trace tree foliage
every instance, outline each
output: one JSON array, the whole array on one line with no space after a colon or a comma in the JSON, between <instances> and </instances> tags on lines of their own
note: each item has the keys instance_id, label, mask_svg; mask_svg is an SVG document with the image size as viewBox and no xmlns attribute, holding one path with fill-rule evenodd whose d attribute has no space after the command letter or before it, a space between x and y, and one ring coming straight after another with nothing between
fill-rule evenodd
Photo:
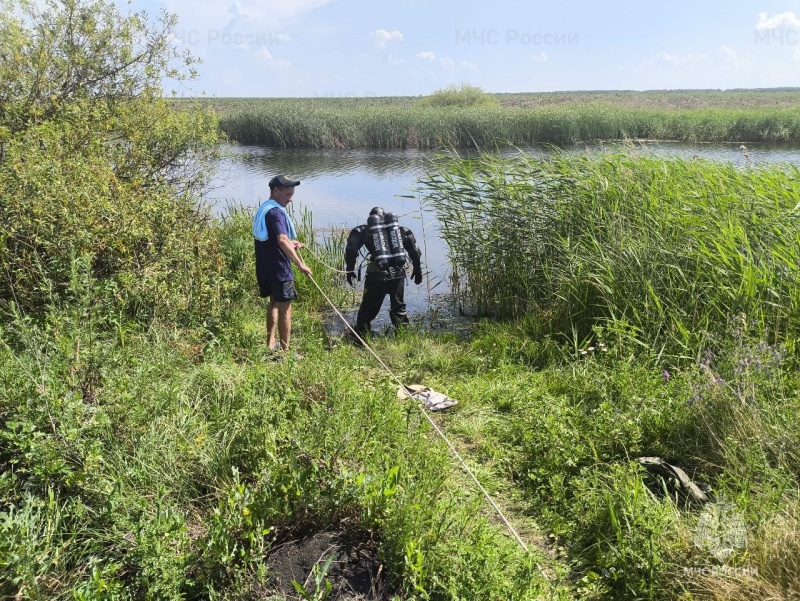
<instances>
[{"instance_id":1,"label":"tree foliage","mask_svg":"<svg viewBox=\"0 0 800 601\"><path fill-rule=\"evenodd\" d=\"M164 13L156 22L149 21L145 12L122 16L113 3L102 0L48 0L42 5L26 0L3 0L4 13L0 20L0 104L5 125L14 131L57 117L73 102L87 99L104 102L110 108L134 98L157 98L161 96L163 78L186 79L196 76L194 68L198 61L187 53L179 54L170 41L177 17Z\"/></svg>"},{"instance_id":2,"label":"tree foliage","mask_svg":"<svg viewBox=\"0 0 800 601\"><path fill-rule=\"evenodd\" d=\"M219 301L221 257L207 211L201 209L195 196L207 182L210 164L216 157L219 139L216 120L210 111L175 109L162 96L162 81L194 78L196 58L178 52L170 41L176 17L166 14L153 21L144 13L121 14L112 2L104 0L49 0L44 3L0 0L0 135L0 296L36 313L66 289L74 259L88 256L95 277L107 283L121 307L139 317L199 318Z\"/></svg>"}]
</instances>

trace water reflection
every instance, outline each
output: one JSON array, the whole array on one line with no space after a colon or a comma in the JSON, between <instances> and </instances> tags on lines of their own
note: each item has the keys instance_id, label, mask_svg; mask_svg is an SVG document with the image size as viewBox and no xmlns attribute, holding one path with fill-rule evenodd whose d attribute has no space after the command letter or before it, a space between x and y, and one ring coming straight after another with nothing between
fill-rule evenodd
<instances>
[{"instance_id":1,"label":"water reflection","mask_svg":"<svg viewBox=\"0 0 800 601\"><path fill-rule=\"evenodd\" d=\"M312 178L318 176L340 176L359 171L382 176L394 174L398 171L415 171L420 169L426 161L430 160L431 153L417 150L386 150L286 149L246 146L231 147L233 161L239 159L243 169L255 172L266 170L274 170L280 173L291 173L300 178Z\"/></svg>"},{"instance_id":2,"label":"water reflection","mask_svg":"<svg viewBox=\"0 0 800 601\"><path fill-rule=\"evenodd\" d=\"M389 176L402 172L422 172L436 153L427 150L347 149L319 149L291 148L287 149L256 146L231 145L227 149L227 156L222 162L223 167L236 163L237 169L253 174L265 172L288 173L301 178L312 178L320 176L337 177L359 172L380 176ZM784 145L756 144L742 145L738 143L694 143L661 141L663 142L636 142L625 146L628 150L662 157L701 158L714 161L729 162L742 166L754 166L778 163L800 164L800 148ZM578 144L561 149L568 153L601 153L620 148L620 143L606 143ZM522 153L530 156L545 157L552 152L548 147L532 147L520 149L505 149L500 153L505 156ZM461 153L468 156L476 153L465 150Z\"/></svg>"}]
</instances>

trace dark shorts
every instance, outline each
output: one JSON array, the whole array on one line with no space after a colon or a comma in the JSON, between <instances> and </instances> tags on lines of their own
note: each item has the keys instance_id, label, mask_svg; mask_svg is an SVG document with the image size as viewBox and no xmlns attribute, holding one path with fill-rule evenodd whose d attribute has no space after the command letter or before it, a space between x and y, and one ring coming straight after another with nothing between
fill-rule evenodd
<instances>
[{"instance_id":1,"label":"dark shorts","mask_svg":"<svg viewBox=\"0 0 800 601\"><path fill-rule=\"evenodd\" d=\"M260 297L271 297L272 302L289 302L297 298L296 290L294 285L294 281L258 281Z\"/></svg>"}]
</instances>

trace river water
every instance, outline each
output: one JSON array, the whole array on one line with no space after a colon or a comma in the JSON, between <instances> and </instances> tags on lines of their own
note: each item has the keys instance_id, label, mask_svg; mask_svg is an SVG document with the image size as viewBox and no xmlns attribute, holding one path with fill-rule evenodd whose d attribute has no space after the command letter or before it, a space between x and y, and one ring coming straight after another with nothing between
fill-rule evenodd
<instances>
[{"instance_id":1,"label":"river water","mask_svg":"<svg viewBox=\"0 0 800 601\"><path fill-rule=\"evenodd\" d=\"M434 155L432 151L359 149L349 150L325 149L287 149L258 146L232 145L227 148L226 157L222 159L205 199L218 215L234 204L254 209L269 196L268 182L275 174L285 174L303 181L294 194L294 211L307 210L311 212L314 226L321 234L332 229L350 229L365 222L371 208L379 206L402 215L400 223L413 231L423 252L423 262L427 277L420 287L407 283L406 298L410 313L418 315L446 310L449 287L449 270L446 245L438 230L434 215L420 206L420 199L414 191L415 184ZM737 144L697 144L658 142L636 147L658 156L694 157L731 162L743 168L785 162L800 167L800 147L748 144L746 149ZM597 145L577 145L566 149L570 152L595 152L603 150ZM523 152L546 157L547 149L531 148ZM385 309L374 324L379 327L387 322Z\"/></svg>"}]
</instances>

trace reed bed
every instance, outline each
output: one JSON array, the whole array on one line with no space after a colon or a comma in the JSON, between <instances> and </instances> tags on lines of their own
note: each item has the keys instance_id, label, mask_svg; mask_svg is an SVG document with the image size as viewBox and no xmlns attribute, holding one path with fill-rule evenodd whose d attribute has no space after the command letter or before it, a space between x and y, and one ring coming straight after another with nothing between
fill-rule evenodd
<instances>
[{"instance_id":1,"label":"reed bed","mask_svg":"<svg viewBox=\"0 0 800 601\"><path fill-rule=\"evenodd\" d=\"M220 127L232 139L242 143L284 147L335 148L477 148L513 145L521 146L545 143L561 145L590 140L651 139L684 141L735 142L779 142L794 143L800 141L800 108L708 109L689 110L667 109L636 109L597 104L542 107L506 107L500 106L468 107L339 105L300 100L282 100L226 113L221 116Z\"/></svg>"},{"instance_id":2,"label":"reed bed","mask_svg":"<svg viewBox=\"0 0 800 601\"><path fill-rule=\"evenodd\" d=\"M285 147L338 148L425 148L506 146L550 143L559 145L592 140L617 140L626 138L720 142L796 142L800 140L800 95L793 91L653 91L558 92L534 94L488 94L480 90L449 88L427 97L343 97L188 100L175 101L178 107L188 107L205 102L212 103L221 120L220 127L231 138L239 142Z\"/></svg>"},{"instance_id":3,"label":"reed bed","mask_svg":"<svg viewBox=\"0 0 800 601\"><path fill-rule=\"evenodd\" d=\"M774 342L800 333L800 213L800 174L796 167L740 170L731 165L697 160L661 159L617 151L597 155L573 156L557 153L545 161L523 156L504 160L487 154L476 159L440 158L421 184L427 202L434 208L450 250L454 281L463 305L475 313L503 317L538 316L546 333L570 338L587 338L596 325L627 329L650 348L685 356L694 353L707 333L723 331L735 316L744 315L755 325L754 334Z\"/></svg>"},{"instance_id":4,"label":"reed bed","mask_svg":"<svg viewBox=\"0 0 800 601\"><path fill-rule=\"evenodd\" d=\"M672 109L689 110L712 109L753 109L800 108L800 88L778 89L746 90L673 90L639 91L619 90L597 91L572 91L529 93L482 93L495 99L500 106L510 108L517 107L562 108L566 106L606 106L614 108L639 109ZM348 109L362 107L382 107L399 108L431 104L435 93L430 96L395 96L389 97L371 96L355 97L333 96L321 96L302 98L180 98L170 100L181 108L193 108L198 106L211 105L217 113L223 116L241 111L254 111L298 103L319 108ZM464 105L464 91L455 88L461 101L453 104ZM445 88L442 92L449 92L453 88ZM451 94L439 94L446 97Z\"/></svg>"}]
</instances>

